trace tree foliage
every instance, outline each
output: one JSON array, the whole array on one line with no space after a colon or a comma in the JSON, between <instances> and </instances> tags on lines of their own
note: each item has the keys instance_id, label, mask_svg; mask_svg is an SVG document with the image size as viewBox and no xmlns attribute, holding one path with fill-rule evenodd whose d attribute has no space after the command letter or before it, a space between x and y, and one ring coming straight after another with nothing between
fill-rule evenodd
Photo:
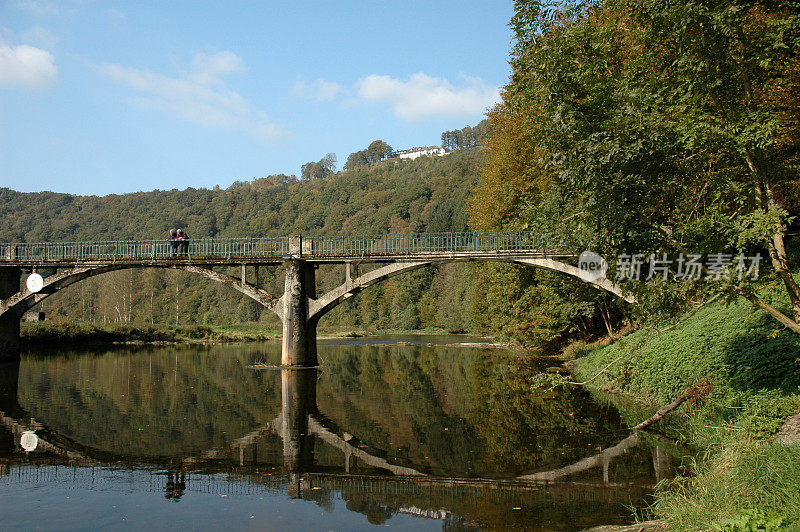
<instances>
[{"instance_id":1,"label":"tree foliage","mask_svg":"<svg viewBox=\"0 0 800 532\"><path fill-rule=\"evenodd\" d=\"M337 156L333 153L328 153L319 162L309 162L302 165L301 170L301 180L320 179L330 176L335 173L337 169Z\"/></svg>"},{"instance_id":2,"label":"tree foliage","mask_svg":"<svg viewBox=\"0 0 800 532\"><path fill-rule=\"evenodd\" d=\"M381 140L373 140L367 148L350 154L348 157L344 169L351 170L355 168L366 166L370 166L386 159L390 157L394 150L389 144Z\"/></svg>"},{"instance_id":3,"label":"tree foliage","mask_svg":"<svg viewBox=\"0 0 800 532\"><path fill-rule=\"evenodd\" d=\"M489 134L489 121L485 119L475 126L466 126L460 130L444 131L441 136L441 146L449 151L475 147L484 144Z\"/></svg>"},{"instance_id":4,"label":"tree foliage","mask_svg":"<svg viewBox=\"0 0 800 532\"><path fill-rule=\"evenodd\" d=\"M793 280L784 234L792 216L800 214L798 170L800 148L800 20L797 2L747 2L737 0L663 3L653 0L610 0L603 2L545 2L517 0L511 25L515 36L511 59L512 75L501 102L491 113L490 155L471 206L473 223L481 228L525 227L561 235L574 245L613 257L623 253L763 253L770 257L771 273L782 280L793 306L793 321L800 324L800 290ZM744 295L765 309L748 283L732 282L711 288L733 295Z\"/></svg>"}]
</instances>

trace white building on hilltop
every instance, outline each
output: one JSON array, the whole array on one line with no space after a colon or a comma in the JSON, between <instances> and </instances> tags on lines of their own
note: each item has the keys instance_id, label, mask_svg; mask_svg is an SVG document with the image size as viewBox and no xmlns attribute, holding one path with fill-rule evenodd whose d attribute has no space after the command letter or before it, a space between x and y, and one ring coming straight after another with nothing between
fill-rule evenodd
<instances>
[{"instance_id":1,"label":"white building on hilltop","mask_svg":"<svg viewBox=\"0 0 800 532\"><path fill-rule=\"evenodd\" d=\"M437 156L446 155L447 153L444 148L437 146L429 146L427 147L416 147L405 150L397 151L393 153L393 156L402 159L415 159L423 155L432 156Z\"/></svg>"}]
</instances>

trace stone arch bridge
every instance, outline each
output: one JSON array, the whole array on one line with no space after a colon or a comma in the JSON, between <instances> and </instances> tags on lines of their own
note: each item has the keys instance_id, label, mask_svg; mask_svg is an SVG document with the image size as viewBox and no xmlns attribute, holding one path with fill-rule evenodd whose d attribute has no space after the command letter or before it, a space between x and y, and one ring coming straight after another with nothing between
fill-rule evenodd
<instances>
[{"instance_id":1,"label":"stone arch bridge","mask_svg":"<svg viewBox=\"0 0 800 532\"><path fill-rule=\"evenodd\" d=\"M582 280L630 302L635 300L617 284L565 262L576 258L576 253L535 232L495 232L434 233L360 236L310 237L299 236L241 239L193 239L186 248L173 249L167 241L12 243L0 244L0 359L15 359L19 357L19 320L25 312L53 293L92 276L123 269L153 267L179 269L225 284L253 299L276 314L283 323L282 364L286 366L313 366L317 364L316 328L320 318L344 300L377 283L403 273L437 263L460 261L499 261L544 269ZM278 298L247 279L247 267L257 268L263 265L283 265L285 272L284 293ZM344 264L344 283L321 296L316 293L315 270L321 264ZM31 273L39 273L43 279L42 287L34 292L20 281ZM214 267L241 267L239 277L220 272ZM375 268L360 274L358 269L367 264Z\"/></svg>"}]
</instances>

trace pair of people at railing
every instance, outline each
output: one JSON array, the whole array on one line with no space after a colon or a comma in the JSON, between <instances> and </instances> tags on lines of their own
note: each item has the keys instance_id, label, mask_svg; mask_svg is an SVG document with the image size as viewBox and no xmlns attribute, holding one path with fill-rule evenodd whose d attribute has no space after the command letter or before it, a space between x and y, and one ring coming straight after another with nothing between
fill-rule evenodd
<instances>
[{"instance_id":1,"label":"pair of people at railing","mask_svg":"<svg viewBox=\"0 0 800 532\"><path fill-rule=\"evenodd\" d=\"M179 254L188 255L189 247L189 238L185 231L179 228L177 230L173 229L169 233L168 241L170 245L173 257Z\"/></svg>"}]
</instances>

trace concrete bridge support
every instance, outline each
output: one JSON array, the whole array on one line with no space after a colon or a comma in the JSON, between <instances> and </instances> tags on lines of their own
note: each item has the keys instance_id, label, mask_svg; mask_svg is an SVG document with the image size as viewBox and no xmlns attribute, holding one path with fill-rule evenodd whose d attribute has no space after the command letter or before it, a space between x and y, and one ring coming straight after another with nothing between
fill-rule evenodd
<instances>
[{"instance_id":1,"label":"concrete bridge support","mask_svg":"<svg viewBox=\"0 0 800 532\"><path fill-rule=\"evenodd\" d=\"M7 361L15 361L20 359L20 316L13 308L11 311L0 314L0 362ZM0 269L0 300L5 300L18 293L20 289L21 269L17 267L4 267Z\"/></svg>"},{"instance_id":2,"label":"concrete bridge support","mask_svg":"<svg viewBox=\"0 0 800 532\"><path fill-rule=\"evenodd\" d=\"M297 366L308 367L317 365L317 359L316 326L319 318L309 319L309 300L314 300L316 296L315 285L315 274L314 265L298 260L289 260L284 265L286 274L285 279L285 290L282 299L282 322L283 326L282 355L281 364L285 366Z\"/></svg>"}]
</instances>

